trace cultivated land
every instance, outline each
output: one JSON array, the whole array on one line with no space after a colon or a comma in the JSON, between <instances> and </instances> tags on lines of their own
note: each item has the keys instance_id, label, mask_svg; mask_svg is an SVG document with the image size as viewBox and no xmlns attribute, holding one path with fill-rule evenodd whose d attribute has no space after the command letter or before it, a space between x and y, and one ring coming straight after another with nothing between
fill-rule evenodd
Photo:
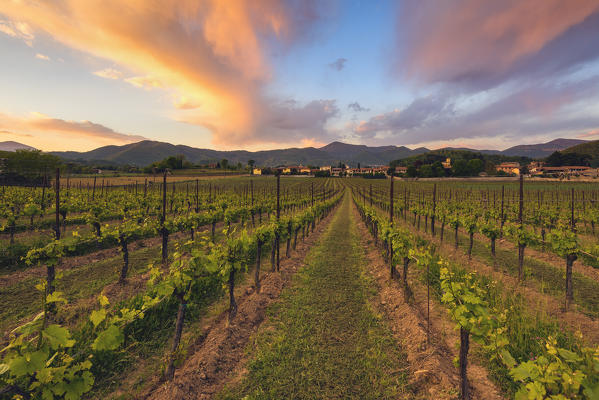
<instances>
[{"instance_id":1,"label":"cultivated land","mask_svg":"<svg viewBox=\"0 0 599 400\"><path fill-rule=\"evenodd\" d=\"M0 400L17 395L109 399L277 399L281 398L430 399L496 399L529 396L593 399L599 391L599 190L592 184L577 182L527 182L507 181L415 181L350 178L304 178L244 177L202 179L178 177L157 177L151 184L111 182L64 186L58 195L53 189L5 187L1 194L3 236L0 242L0 325L4 349L0 363ZM55 221L58 214L60 238L55 240Z\"/></svg>"}]
</instances>

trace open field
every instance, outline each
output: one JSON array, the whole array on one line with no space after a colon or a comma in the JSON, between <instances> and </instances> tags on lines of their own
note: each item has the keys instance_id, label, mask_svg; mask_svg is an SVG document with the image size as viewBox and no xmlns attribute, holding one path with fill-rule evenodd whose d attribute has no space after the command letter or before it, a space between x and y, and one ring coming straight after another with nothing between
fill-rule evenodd
<instances>
[{"instance_id":1,"label":"open field","mask_svg":"<svg viewBox=\"0 0 599 400\"><path fill-rule=\"evenodd\" d=\"M61 182L62 187L66 188L67 186L79 188L80 186L87 189L88 186L93 187L95 180L97 189L103 186L116 186L137 185L141 187L147 182L153 184L160 183L162 176L161 174L140 174L112 173L109 171L102 174L64 176ZM181 170L169 175L169 182L193 182L197 179L202 180L209 180L221 178L230 178L244 176L248 176L247 172L232 171L220 172L217 170Z\"/></svg>"}]
</instances>

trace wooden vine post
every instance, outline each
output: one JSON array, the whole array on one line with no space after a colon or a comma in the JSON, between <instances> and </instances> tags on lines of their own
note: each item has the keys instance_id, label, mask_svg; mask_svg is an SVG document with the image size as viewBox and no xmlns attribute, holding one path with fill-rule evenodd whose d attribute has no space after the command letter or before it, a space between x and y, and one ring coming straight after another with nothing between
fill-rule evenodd
<instances>
[{"instance_id":1,"label":"wooden vine post","mask_svg":"<svg viewBox=\"0 0 599 400\"><path fill-rule=\"evenodd\" d=\"M470 332L464 328L465 327L460 326L460 345L459 358L460 380L460 399L467 400L469 397L469 389L467 377L467 357L469 350L469 340Z\"/></svg>"},{"instance_id":2,"label":"wooden vine post","mask_svg":"<svg viewBox=\"0 0 599 400\"><path fill-rule=\"evenodd\" d=\"M571 189L571 222L571 228L572 232L575 232L576 230L576 225L574 215L574 198L575 194L573 186Z\"/></svg>"},{"instance_id":3,"label":"wooden vine post","mask_svg":"<svg viewBox=\"0 0 599 400\"><path fill-rule=\"evenodd\" d=\"M252 223L252 227L255 227L255 218L254 214L255 214L253 206L254 206L254 197L253 180L250 180L250 186L251 204L251 213Z\"/></svg>"},{"instance_id":4,"label":"wooden vine post","mask_svg":"<svg viewBox=\"0 0 599 400\"><path fill-rule=\"evenodd\" d=\"M577 260L577 254L573 251L569 251L566 255L566 291L565 310L567 311L570 305L573 301L573 285L572 281L573 267L574 262ZM576 228L576 224L574 216L574 187L571 190L571 219L570 223L571 227L571 231L575 239Z\"/></svg>"},{"instance_id":5,"label":"wooden vine post","mask_svg":"<svg viewBox=\"0 0 599 400\"><path fill-rule=\"evenodd\" d=\"M390 181L390 189L389 212L389 221L391 229L393 228L393 224L394 202L393 204L394 196L394 177L392 171ZM389 235L389 241L388 245L389 251L390 276L390 280L394 278L393 251L392 235Z\"/></svg>"},{"instance_id":6,"label":"wooden vine post","mask_svg":"<svg viewBox=\"0 0 599 400\"><path fill-rule=\"evenodd\" d=\"M196 179L195 190L195 210L197 214L199 211L199 181L200 180Z\"/></svg>"},{"instance_id":7,"label":"wooden vine post","mask_svg":"<svg viewBox=\"0 0 599 400\"><path fill-rule=\"evenodd\" d=\"M501 202L500 221L500 231L501 231L500 235L503 235L504 217L504 202L505 188L502 184L501 197Z\"/></svg>"},{"instance_id":8,"label":"wooden vine post","mask_svg":"<svg viewBox=\"0 0 599 400\"><path fill-rule=\"evenodd\" d=\"M55 194L55 240L59 240L61 235L60 234L60 170L58 167L56 170Z\"/></svg>"},{"instance_id":9,"label":"wooden vine post","mask_svg":"<svg viewBox=\"0 0 599 400\"><path fill-rule=\"evenodd\" d=\"M280 272L280 235L278 227L278 224L280 220L280 172L277 176L277 198L276 207L277 207L276 211L277 231L275 239L276 251L276 270Z\"/></svg>"},{"instance_id":10,"label":"wooden vine post","mask_svg":"<svg viewBox=\"0 0 599 400\"><path fill-rule=\"evenodd\" d=\"M166 207L167 201L166 203L167 193L167 171L165 170L163 175L162 196L162 210L161 221L162 244L162 261L165 266L168 258L168 232L166 226Z\"/></svg>"},{"instance_id":11,"label":"wooden vine post","mask_svg":"<svg viewBox=\"0 0 599 400\"><path fill-rule=\"evenodd\" d=\"M518 217L519 229L522 230L523 228L523 206L524 208L523 200L523 176L524 175L520 174L519 185L519 210ZM524 270L523 266L524 260L524 252L526 244L519 240L518 247L518 254L519 276L518 275L519 281L522 281L524 277Z\"/></svg>"},{"instance_id":12,"label":"wooden vine post","mask_svg":"<svg viewBox=\"0 0 599 400\"><path fill-rule=\"evenodd\" d=\"M55 239L60 241L60 170L58 167L56 170L55 195ZM55 270L55 262L47 263L46 270L47 274L46 291L46 296L52 294L55 290L55 285L54 283L56 275ZM53 312L55 311L55 304L50 304L48 310L48 311Z\"/></svg>"},{"instance_id":13,"label":"wooden vine post","mask_svg":"<svg viewBox=\"0 0 599 400\"><path fill-rule=\"evenodd\" d=\"M433 187L433 204L431 218L431 233L434 238L435 235L435 222L436 202L436 182Z\"/></svg>"}]
</instances>

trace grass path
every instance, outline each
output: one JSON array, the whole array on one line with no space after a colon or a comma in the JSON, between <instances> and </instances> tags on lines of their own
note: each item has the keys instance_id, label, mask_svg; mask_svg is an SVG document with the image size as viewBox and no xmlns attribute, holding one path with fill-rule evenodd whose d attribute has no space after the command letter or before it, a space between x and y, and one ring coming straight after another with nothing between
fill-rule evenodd
<instances>
[{"instance_id":1,"label":"grass path","mask_svg":"<svg viewBox=\"0 0 599 400\"><path fill-rule=\"evenodd\" d=\"M407 361L394 338L389 327L369 305L375 294L375 283L366 275L363 254L360 250L355 218L350 208L350 196L346 196L327 230L306 258L306 266L295 276L294 285L283 293L281 300L269 309L269 321L258 330L246 376L235 386L226 388L218 397L222 399L317 399L396 399L408 394L406 373Z\"/></svg>"}]
</instances>

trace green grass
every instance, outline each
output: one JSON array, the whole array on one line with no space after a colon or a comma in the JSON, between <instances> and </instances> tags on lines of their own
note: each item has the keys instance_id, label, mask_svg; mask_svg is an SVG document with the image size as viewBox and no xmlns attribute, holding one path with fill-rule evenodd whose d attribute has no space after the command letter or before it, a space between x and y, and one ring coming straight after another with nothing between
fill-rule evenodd
<instances>
[{"instance_id":1,"label":"green grass","mask_svg":"<svg viewBox=\"0 0 599 400\"><path fill-rule=\"evenodd\" d=\"M370 307L369 302L375 294L374 283L364 275L364 262L355 229L356 222L350 212L349 196L347 196L320 242L309 254L306 267L295 276L293 286L284 292L281 300L269 308L269 322L258 331L253 359L248 366L248 375L235 387L227 387L218 397L222 399L314 399L318 398L335 399L397 399L407 392L405 356L392 336L390 329Z\"/></svg>"}]
</instances>

